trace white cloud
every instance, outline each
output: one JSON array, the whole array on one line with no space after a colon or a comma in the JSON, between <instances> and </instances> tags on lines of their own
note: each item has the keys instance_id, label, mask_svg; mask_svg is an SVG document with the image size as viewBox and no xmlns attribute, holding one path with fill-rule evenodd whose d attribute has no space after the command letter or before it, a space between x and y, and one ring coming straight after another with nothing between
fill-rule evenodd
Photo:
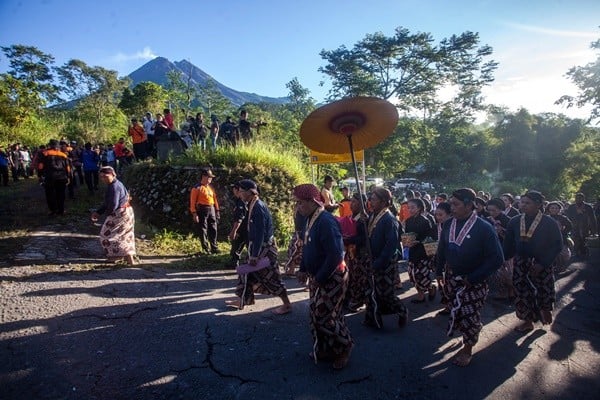
<instances>
[{"instance_id":1,"label":"white cloud","mask_svg":"<svg viewBox=\"0 0 600 400\"><path fill-rule=\"evenodd\" d=\"M520 30L535 33L557 37L573 37L595 39L598 34L597 32L565 30L553 29L532 25L528 25L516 23L508 22L506 24L510 27Z\"/></svg>"},{"instance_id":2,"label":"white cloud","mask_svg":"<svg viewBox=\"0 0 600 400\"><path fill-rule=\"evenodd\" d=\"M142 51L138 51L132 54L127 54L120 52L110 58L112 62L117 63L121 63L138 60L149 60L153 59L157 57L149 46L145 46Z\"/></svg>"}]
</instances>

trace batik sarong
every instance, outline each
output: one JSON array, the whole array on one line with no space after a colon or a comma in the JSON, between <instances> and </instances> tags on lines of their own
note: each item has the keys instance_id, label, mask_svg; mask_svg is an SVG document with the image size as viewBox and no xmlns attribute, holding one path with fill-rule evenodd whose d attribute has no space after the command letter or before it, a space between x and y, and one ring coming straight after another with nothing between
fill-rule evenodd
<instances>
[{"instance_id":1,"label":"batik sarong","mask_svg":"<svg viewBox=\"0 0 600 400\"><path fill-rule=\"evenodd\" d=\"M328 279L323 285L318 285L314 279L309 280L310 297L309 302L310 324L310 330L313 337L313 355L318 359L334 359L350 349L349 348L354 344L345 321L343 310L343 302L349 280L348 271L344 268L338 268Z\"/></svg>"},{"instance_id":2,"label":"batik sarong","mask_svg":"<svg viewBox=\"0 0 600 400\"><path fill-rule=\"evenodd\" d=\"M408 264L408 272L411 280L415 286L416 290L422 293L428 291L432 285L433 281L431 275L431 258L424 258L416 263L410 262Z\"/></svg>"},{"instance_id":3,"label":"batik sarong","mask_svg":"<svg viewBox=\"0 0 600 400\"><path fill-rule=\"evenodd\" d=\"M114 212L107 216L100 232L100 241L107 257L111 258L118 257L123 257L136 254L135 244L134 227L135 219L132 207L128 206L127 207L118 209Z\"/></svg>"},{"instance_id":4,"label":"batik sarong","mask_svg":"<svg viewBox=\"0 0 600 400\"><path fill-rule=\"evenodd\" d=\"M293 235L290 241L287 252L288 260L284 268L284 272L287 274L293 274L300 265L302 259L302 255L303 243L299 234L296 231Z\"/></svg>"},{"instance_id":5,"label":"batik sarong","mask_svg":"<svg viewBox=\"0 0 600 400\"><path fill-rule=\"evenodd\" d=\"M489 277L488 282L490 289L490 293L495 296L502 298L507 298L513 295L514 292L513 287L513 259L504 261L504 262L500 268Z\"/></svg>"},{"instance_id":6,"label":"batik sarong","mask_svg":"<svg viewBox=\"0 0 600 400\"><path fill-rule=\"evenodd\" d=\"M365 318L365 324L379 328L383 327L382 315L398 314L399 320L399 324L402 325L406 322L407 314L407 310L405 306L395 294L394 282L397 271L396 262L390 264L387 268L380 270L375 270L369 267L370 273L370 280L368 294L368 303Z\"/></svg>"},{"instance_id":7,"label":"batik sarong","mask_svg":"<svg viewBox=\"0 0 600 400\"><path fill-rule=\"evenodd\" d=\"M540 310L552 311L555 300L555 295L554 276L553 272L554 264L547 268L543 268L539 273L535 274L531 270L535 263L535 259L531 258L524 258L517 256L514 264L513 281L516 297L515 303L516 315L521 320L536 322L540 319Z\"/></svg>"},{"instance_id":8,"label":"batik sarong","mask_svg":"<svg viewBox=\"0 0 600 400\"><path fill-rule=\"evenodd\" d=\"M351 310L355 310L368 302L369 280L368 268L367 267L368 258L366 254L356 254L356 250L354 245L348 245L346 248L345 260L348 270L349 276L348 289L346 295L346 304Z\"/></svg>"},{"instance_id":9,"label":"batik sarong","mask_svg":"<svg viewBox=\"0 0 600 400\"><path fill-rule=\"evenodd\" d=\"M275 243L262 247L259 258L269 257L270 262L269 266L254 272L251 272L247 274L239 275L235 293L242 301L242 305L251 305L255 303L255 293L263 294L267 294L275 296L280 296L286 293L286 289L281 279L277 263L277 258L278 250Z\"/></svg>"},{"instance_id":10,"label":"batik sarong","mask_svg":"<svg viewBox=\"0 0 600 400\"><path fill-rule=\"evenodd\" d=\"M488 292L488 287L486 282L465 286L461 278L453 275L450 267L446 266L445 273L445 286L450 300L449 307L451 312L448 324L448 336L452 336L455 329L457 329L462 333L463 339L463 344L473 346L478 342L480 332L483 326L481 322L481 310Z\"/></svg>"}]
</instances>

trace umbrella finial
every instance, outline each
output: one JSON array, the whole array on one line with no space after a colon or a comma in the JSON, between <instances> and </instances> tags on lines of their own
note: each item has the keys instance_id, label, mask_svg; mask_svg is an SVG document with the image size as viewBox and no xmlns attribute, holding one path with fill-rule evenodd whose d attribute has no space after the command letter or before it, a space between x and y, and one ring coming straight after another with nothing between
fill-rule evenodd
<instances>
[{"instance_id":1,"label":"umbrella finial","mask_svg":"<svg viewBox=\"0 0 600 400\"><path fill-rule=\"evenodd\" d=\"M358 112L350 112L335 116L331 121L330 125L330 129L334 132L340 133L347 136L350 136L356 131L363 127L366 121L365 117L362 113Z\"/></svg>"}]
</instances>

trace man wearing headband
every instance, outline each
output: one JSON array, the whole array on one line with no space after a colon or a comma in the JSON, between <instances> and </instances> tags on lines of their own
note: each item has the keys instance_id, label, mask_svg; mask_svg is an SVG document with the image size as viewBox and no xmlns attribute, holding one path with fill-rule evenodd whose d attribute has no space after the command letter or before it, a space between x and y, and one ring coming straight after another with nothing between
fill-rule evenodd
<instances>
[{"instance_id":1,"label":"man wearing headband","mask_svg":"<svg viewBox=\"0 0 600 400\"><path fill-rule=\"evenodd\" d=\"M248 178L237 182L239 196L248 205L247 218L247 225L239 229L247 229L248 251L248 264L251 271L242 271L238 268L239 276L235 293L240 299L227 301L226 305L241 309L246 305L251 305L255 303L255 293L268 294L280 297L283 304L272 311L275 315L281 315L289 313L292 309L285 286L282 281L279 272L277 263L278 249L275 242L273 223L271 214L265 203L260 199L256 183Z\"/></svg>"},{"instance_id":2,"label":"man wearing headband","mask_svg":"<svg viewBox=\"0 0 600 400\"><path fill-rule=\"evenodd\" d=\"M129 265L133 265L136 252L135 246L134 225L135 220L133 210L129 202L129 193L125 187L116 177L115 170L109 166L105 166L100 169L99 174L101 181L107 185L103 203L91 216L91 220L95 222L104 214L106 218L100 232L100 238L101 244L109 260L113 261L117 261L124 258Z\"/></svg>"},{"instance_id":3,"label":"man wearing headband","mask_svg":"<svg viewBox=\"0 0 600 400\"><path fill-rule=\"evenodd\" d=\"M509 259L515 256L513 275L514 288L516 293L515 306L517 318L524 322L514 329L525 333L534 329L534 322L541 321L543 325L552 323L552 311L555 298L554 276L553 271L557 258L562 248L562 236L558 224L549 216L542 214L541 210L544 198L540 192L530 191L521 197L520 204L523 214L517 217L512 218L508 225L504 242L505 258Z\"/></svg>"},{"instance_id":4,"label":"man wearing headband","mask_svg":"<svg viewBox=\"0 0 600 400\"><path fill-rule=\"evenodd\" d=\"M298 212L307 219L303 234L303 252L299 270L297 276L300 283L304 284L309 278L310 301L309 299L310 328L313 338L313 351L310 355L315 361L322 360L328 360L333 361L333 368L340 369L345 367L349 359L353 345L353 341L346 325L342 308L348 282L348 274L344 261L344 251L340 226L331 213L325 211L319 190L314 184L303 184L293 188L293 195L296 201Z\"/></svg>"},{"instance_id":5,"label":"man wearing headband","mask_svg":"<svg viewBox=\"0 0 600 400\"><path fill-rule=\"evenodd\" d=\"M390 190L380 187L375 187L371 193L370 202L372 212L367 223L367 231L371 252L371 263L372 273L368 296L369 300L365 316L364 325L380 329L383 327L382 314L398 314L398 327L402 327L408 322L408 315L406 307L395 294L395 282L397 278L398 271L396 267L399 231L399 222L389 209L392 203L392 196Z\"/></svg>"},{"instance_id":6,"label":"man wearing headband","mask_svg":"<svg viewBox=\"0 0 600 400\"><path fill-rule=\"evenodd\" d=\"M474 191L468 187L453 192L449 201L453 218L446 220L442 227L436 257L436 271L438 280L442 281L450 301L449 307L451 311L447 334L451 337L455 328L461 331L463 339L463 346L453 357L454 364L461 366L466 366L471 362L473 346L478 342L480 332L482 328L480 313L489 290L485 280L496 271L502 264L504 260L502 250L496 233L492 225L477 216L474 203L476 196Z\"/></svg>"}]
</instances>

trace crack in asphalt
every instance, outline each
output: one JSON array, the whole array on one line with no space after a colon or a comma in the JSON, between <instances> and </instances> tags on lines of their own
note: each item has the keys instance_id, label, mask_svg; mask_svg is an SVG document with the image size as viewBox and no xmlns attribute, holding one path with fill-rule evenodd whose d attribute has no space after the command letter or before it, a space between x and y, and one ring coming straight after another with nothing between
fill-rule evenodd
<instances>
[{"instance_id":1,"label":"crack in asphalt","mask_svg":"<svg viewBox=\"0 0 600 400\"><path fill-rule=\"evenodd\" d=\"M244 378L238 375L224 373L217 368L213 362L212 357L214 353L214 347L216 343L212 341L212 332L208 323L205 328L205 341L207 346L207 350L205 359L203 360L213 372L221 377L226 378L233 378L239 380L240 384L253 383L265 383L260 381L252 379Z\"/></svg>"},{"instance_id":2,"label":"crack in asphalt","mask_svg":"<svg viewBox=\"0 0 600 400\"><path fill-rule=\"evenodd\" d=\"M337 388L339 389L342 385L351 384L358 384L371 379L372 377L372 375L371 374L361 377L359 377L348 380L343 381L337 384Z\"/></svg>"},{"instance_id":3,"label":"crack in asphalt","mask_svg":"<svg viewBox=\"0 0 600 400\"><path fill-rule=\"evenodd\" d=\"M109 316L94 314L84 314L73 316L67 317L66 320L74 319L94 317L103 320L110 320L129 319L137 314L145 311L156 310L158 307L144 307L146 308L141 308L134 311L129 314L116 316Z\"/></svg>"}]
</instances>

